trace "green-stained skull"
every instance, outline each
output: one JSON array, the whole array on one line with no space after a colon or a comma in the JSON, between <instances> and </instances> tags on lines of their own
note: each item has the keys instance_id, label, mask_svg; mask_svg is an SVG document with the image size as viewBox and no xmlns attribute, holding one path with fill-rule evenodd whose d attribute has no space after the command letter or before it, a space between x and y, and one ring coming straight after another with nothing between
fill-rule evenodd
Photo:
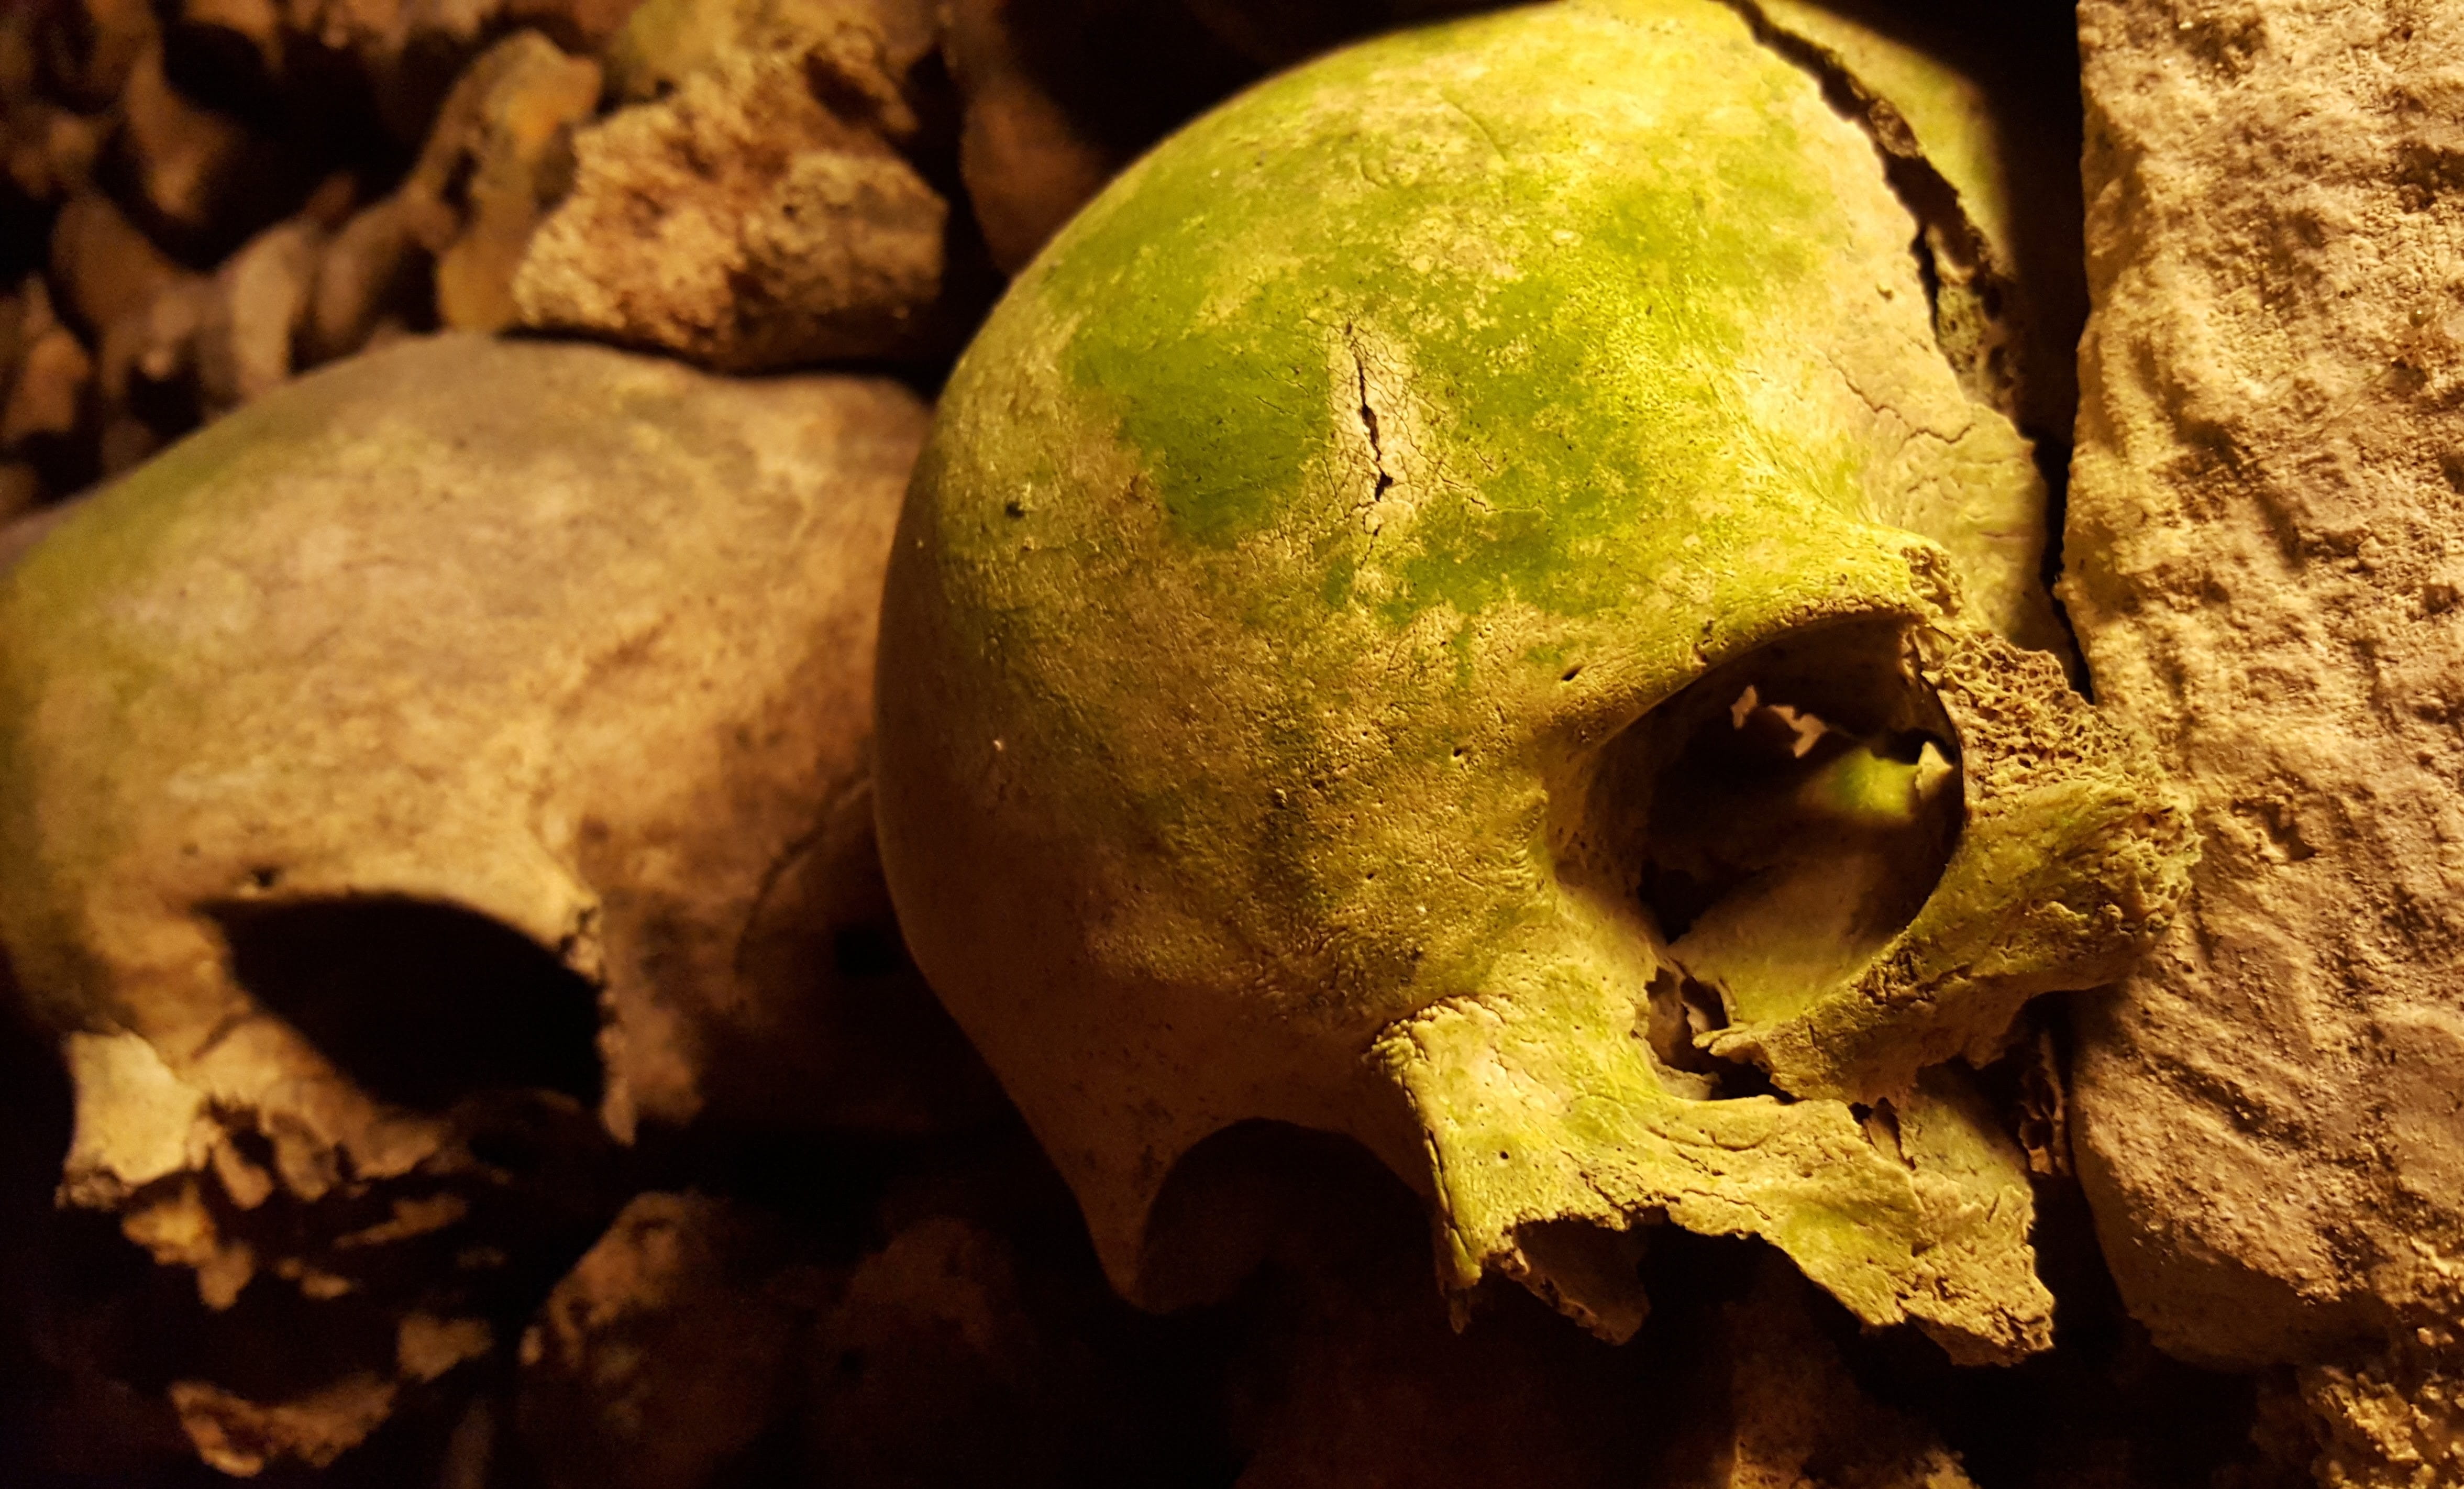
<instances>
[{"instance_id":1,"label":"green-stained skull","mask_svg":"<svg viewBox=\"0 0 2464 1489\"><path fill-rule=\"evenodd\" d=\"M1355 1135L1432 1198L1452 1285L1503 1269L1613 1338L1642 1316L1621 1236L1647 1219L1768 1239L1869 1323L1916 1321L1963 1359L2008 1359L2048 1343L2050 1300L2033 1271L2027 1170L1964 1072L1998 1052L2028 997L2109 979L2157 929L2181 887L2185 827L2140 756L2068 689L2038 583L2044 494L2027 445L1936 322L1913 219L1876 147L1959 122L1957 108L1837 113L1806 58L1929 76L1904 53L1814 16L1785 50L1708 0L1602 0L1537 8L1372 41L1261 86L1183 131L1117 181L1022 276L956 371L910 497L887 591L879 696L882 846L913 951L1074 1184L1115 1282L1151 1302L1170 1293L1150 1214L1180 1156L1223 1128L1261 1118Z\"/></svg>"}]
</instances>

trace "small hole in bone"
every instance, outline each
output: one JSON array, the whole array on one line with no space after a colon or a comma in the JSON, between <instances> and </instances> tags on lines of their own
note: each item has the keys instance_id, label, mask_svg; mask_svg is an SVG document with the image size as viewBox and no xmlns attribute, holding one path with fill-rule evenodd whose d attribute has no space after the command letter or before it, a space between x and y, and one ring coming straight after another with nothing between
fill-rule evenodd
<instances>
[{"instance_id":1,"label":"small hole in bone","mask_svg":"<svg viewBox=\"0 0 2464 1489\"><path fill-rule=\"evenodd\" d=\"M1681 973L1663 967L1651 984L1637 1029L1657 1062L1663 1084L1675 1093L1697 1101L1765 1095L1785 1098L1758 1069L1714 1056L1702 1046L1704 1037L1728 1024L1717 992Z\"/></svg>"},{"instance_id":2,"label":"small hole in bone","mask_svg":"<svg viewBox=\"0 0 2464 1489\"><path fill-rule=\"evenodd\" d=\"M545 949L497 922L452 907L397 896L271 905L232 904L213 909L229 942L232 974L264 1008L288 1021L367 1092L401 1106L438 1112L472 1093L501 1089L547 1089L594 1106L600 1096L597 991Z\"/></svg>"}]
</instances>

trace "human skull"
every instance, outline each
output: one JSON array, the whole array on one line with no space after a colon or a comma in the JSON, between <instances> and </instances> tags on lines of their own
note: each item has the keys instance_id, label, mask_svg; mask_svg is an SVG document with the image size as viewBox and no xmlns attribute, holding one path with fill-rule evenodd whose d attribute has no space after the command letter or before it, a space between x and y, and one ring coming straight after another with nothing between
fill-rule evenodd
<instances>
[{"instance_id":1,"label":"human skull","mask_svg":"<svg viewBox=\"0 0 2464 1489\"><path fill-rule=\"evenodd\" d=\"M1703 0L1605 0L1540 7L1369 42L1257 88L1170 140L1103 194L1015 284L952 378L901 522L881 624L879 826L892 895L919 963L1072 1182L1115 1284L1149 1303L1178 1296L1156 1203L1180 1158L1220 1129L1263 1119L1353 1135L1432 1198L1451 1287L1501 1269L1613 1338L1643 1315L1627 1236L1644 1219L1770 1240L1869 1324L1915 1321L1962 1360L2008 1360L2050 1342L2050 1299L2033 1271L2026 1169L1960 1064L1994 1057L2028 997L2111 978L2161 925L2183 879L2184 825L2136 751L2068 689L2038 584L2043 491L2010 420L1966 394L1932 329L1910 221L1866 135L1733 12Z\"/></svg>"},{"instance_id":2,"label":"human skull","mask_svg":"<svg viewBox=\"0 0 2464 1489\"><path fill-rule=\"evenodd\" d=\"M63 1200L108 1211L161 1261L192 1268L200 1300L220 1318L312 1318L319 1340L368 1337L330 1371L181 1381L172 1396L208 1458L237 1473L284 1457L321 1463L366 1436L407 1390L478 1352L534 1303L625 1198L616 1153L637 1129L925 1128L967 1099L968 1058L904 963L870 845L869 694L875 601L897 498L927 422L920 402L894 383L844 377L737 383L598 348L448 338L401 345L306 379L217 424L83 505L0 582L0 937L36 1012L60 1032L77 1096Z\"/></svg>"}]
</instances>

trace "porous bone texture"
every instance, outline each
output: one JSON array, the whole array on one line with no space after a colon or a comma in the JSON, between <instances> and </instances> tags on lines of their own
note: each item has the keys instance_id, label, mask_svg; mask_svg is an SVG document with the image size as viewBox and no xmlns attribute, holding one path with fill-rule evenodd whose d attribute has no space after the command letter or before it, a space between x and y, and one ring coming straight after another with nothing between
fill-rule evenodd
<instances>
[{"instance_id":1,"label":"porous bone texture","mask_svg":"<svg viewBox=\"0 0 2464 1489\"><path fill-rule=\"evenodd\" d=\"M2204 851L2186 915L2144 970L2087 1008L2077 1072L2082 1171L2124 1298L2164 1347L2194 1360L2240 1364L2343 1359L2393 1328L2407 1354L2450 1349L2464 1218L2464 11L2401 0L2201 5L2091 0L2079 8L2089 122L2086 172L2092 295L2064 591L2101 699L2159 739L2192 791ZM2320 1379L2312 1395L2329 1411L2383 1393ZM2357 1434L2409 1455L2403 1412ZM2415 1360L2396 1372L2416 1381L2437 1374Z\"/></svg>"}]
</instances>

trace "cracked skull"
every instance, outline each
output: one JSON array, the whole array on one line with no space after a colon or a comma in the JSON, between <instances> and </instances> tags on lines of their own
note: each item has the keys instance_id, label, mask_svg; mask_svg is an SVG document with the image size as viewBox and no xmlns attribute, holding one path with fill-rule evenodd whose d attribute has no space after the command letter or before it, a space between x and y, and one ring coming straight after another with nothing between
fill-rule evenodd
<instances>
[{"instance_id":1,"label":"cracked skull","mask_svg":"<svg viewBox=\"0 0 2464 1489\"><path fill-rule=\"evenodd\" d=\"M1990 191L1937 172L1933 217L1890 186L1951 108L1883 106L1851 76L1861 61L1924 81L1922 59L1809 13L1639 0L1540 7L1366 43L1255 89L1170 140L1103 194L1016 283L952 379L892 554L880 661L881 843L894 899L919 962L1071 1180L1116 1284L1151 1303L1184 1296L1168 1179L1213 1134L1262 1119L1351 1134L1430 1197L1449 1285L1504 1271L1611 1338L1642 1318L1631 1250L1648 1221L1768 1240L1869 1324L1915 1322L1963 1360L2010 1360L2050 1342L2050 1299L2034 1272L2026 1167L1968 1072L2004 1048L2027 998L2112 977L2162 924L2183 880L2184 824L2137 752L2069 690L2039 580L2044 492L1977 330L1993 249ZM1955 275L1924 249L1978 250Z\"/></svg>"},{"instance_id":2,"label":"cracked skull","mask_svg":"<svg viewBox=\"0 0 2464 1489\"><path fill-rule=\"evenodd\" d=\"M896 384L846 377L736 383L603 349L448 338L394 347L296 383L192 438L84 505L0 582L0 927L18 982L62 1039L77 1095L63 1201L117 1213L127 1237L192 1274L208 1339L264 1338L208 1358L169 1390L201 1451L233 1473L285 1458L321 1463L366 1436L407 1390L477 1353L524 1314L624 1200L622 1148L637 1129L918 1128L966 1094L934 1063L934 1011L899 950L870 842L869 705L875 593L925 410ZM922 1021L886 1041L904 990Z\"/></svg>"}]
</instances>

